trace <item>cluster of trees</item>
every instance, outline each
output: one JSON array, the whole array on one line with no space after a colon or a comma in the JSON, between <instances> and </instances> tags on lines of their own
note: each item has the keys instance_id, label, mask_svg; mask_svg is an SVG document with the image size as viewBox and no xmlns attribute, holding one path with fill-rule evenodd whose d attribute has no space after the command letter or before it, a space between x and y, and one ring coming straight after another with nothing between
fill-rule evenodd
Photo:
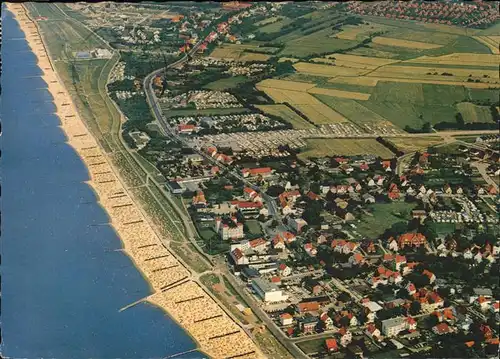
<instances>
[{"instance_id":1,"label":"cluster of trees","mask_svg":"<svg viewBox=\"0 0 500 359\"><path fill-rule=\"evenodd\" d=\"M141 53L128 51L120 51L121 61L124 61L126 63L124 76L133 76L139 78L144 78L148 74L157 69L165 65L164 60L161 56L157 55L153 56L146 51ZM171 60L170 56L167 61Z\"/></svg>"},{"instance_id":2,"label":"cluster of trees","mask_svg":"<svg viewBox=\"0 0 500 359\"><path fill-rule=\"evenodd\" d=\"M394 144L387 140L381 137L377 137L376 140L376 141L380 143L389 149L398 156L398 157L403 155L404 153L397 148Z\"/></svg>"}]
</instances>

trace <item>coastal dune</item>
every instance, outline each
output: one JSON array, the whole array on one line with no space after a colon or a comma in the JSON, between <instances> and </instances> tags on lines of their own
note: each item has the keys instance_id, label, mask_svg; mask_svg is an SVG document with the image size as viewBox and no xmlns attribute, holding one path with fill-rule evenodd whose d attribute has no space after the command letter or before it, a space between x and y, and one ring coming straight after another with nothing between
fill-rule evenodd
<instances>
[{"instance_id":1,"label":"coastal dune","mask_svg":"<svg viewBox=\"0 0 500 359\"><path fill-rule=\"evenodd\" d=\"M54 70L36 24L29 17L23 5L8 3L7 7L14 15L26 37L28 43L38 60L38 65L43 71L42 77L47 84L57 109L56 114L60 119L62 128L67 137L67 143L73 147L87 167L91 179L86 183L91 186L99 197L99 202L109 215L113 227L122 241L125 251L150 284L154 292L147 300L169 313L197 342L201 351L214 358L263 358L263 355L248 335L205 291L202 287L191 278L191 272L164 245L152 228L142 211L129 195L112 165L80 117L68 91Z\"/></svg>"}]
</instances>

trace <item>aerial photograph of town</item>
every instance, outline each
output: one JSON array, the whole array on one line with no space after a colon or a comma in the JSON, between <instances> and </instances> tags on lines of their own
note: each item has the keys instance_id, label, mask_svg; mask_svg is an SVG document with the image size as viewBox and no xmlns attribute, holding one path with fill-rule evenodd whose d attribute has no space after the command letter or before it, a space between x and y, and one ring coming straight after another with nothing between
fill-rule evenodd
<instances>
[{"instance_id":1,"label":"aerial photograph of town","mask_svg":"<svg viewBox=\"0 0 500 359\"><path fill-rule=\"evenodd\" d=\"M498 358L500 345L500 75L500 1L403 1L278 1L3 2L1 6L1 51L0 144L0 180L2 187L0 356L5 358L104 359L264 359Z\"/></svg>"}]
</instances>

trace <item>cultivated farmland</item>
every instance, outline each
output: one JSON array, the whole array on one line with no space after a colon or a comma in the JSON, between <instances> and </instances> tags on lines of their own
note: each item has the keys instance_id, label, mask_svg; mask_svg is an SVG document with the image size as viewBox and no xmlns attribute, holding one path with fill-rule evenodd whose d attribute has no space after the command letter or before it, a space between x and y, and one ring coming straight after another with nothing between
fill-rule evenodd
<instances>
[{"instance_id":1,"label":"cultivated farmland","mask_svg":"<svg viewBox=\"0 0 500 359\"><path fill-rule=\"evenodd\" d=\"M309 74L319 76L333 77L336 76L359 76L369 72L366 70L348 67L334 66L325 65L319 64L314 64L308 63L300 62L293 65L296 70L301 73Z\"/></svg>"},{"instance_id":2,"label":"cultivated farmland","mask_svg":"<svg viewBox=\"0 0 500 359\"><path fill-rule=\"evenodd\" d=\"M333 123L346 122L347 120L346 118L331 108L322 103L318 101L319 102L311 105L307 104L301 105L303 104L292 105L307 117L311 121L318 125L325 125Z\"/></svg>"},{"instance_id":3,"label":"cultivated farmland","mask_svg":"<svg viewBox=\"0 0 500 359\"><path fill-rule=\"evenodd\" d=\"M298 91L306 91L311 88L315 86L315 84L311 83L298 82L282 80L272 79L265 79L257 84L259 89L262 87L287 90Z\"/></svg>"},{"instance_id":4,"label":"cultivated farmland","mask_svg":"<svg viewBox=\"0 0 500 359\"><path fill-rule=\"evenodd\" d=\"M423 50L434 49L442 47L442 45L440 45L429 43L417 41L403 40L394 38L384 37L379 36L372 39L373 43L382 45L407 48Z\"/></svg>"},{"instance_id":5,"label":"cultivated farmland","mask_svg":"<svg viewBox=\"0 0 500 359\"><path fill-rule=\"evenodd\" d=\"M351 55L345 54L334 54L336 53L326 56L329 59L333 59L336 65L339 66L374 69L378 67L387 65L399 62L399 60L395 60L383 58L362 56Z\"/></svg>"},{"instance_id":6,"label":"cultivated farmland","mask_svg":"<svg viewBox=\"0 0 500 359\"><path fill-rule=\"evenodd\" d=\"M342 122L348 121L344 117L308 93L296 91L276 89L257 85L258 89L263 91L277 103L288 103L302 113L312 122L319 125Z\"/></svg>"},{"instance_id":7,"label":"cultivated farmland","mask_svg":"<svg viewBox=\"0 0 500 359\"><path fill-rule=\"evenodd\" d=\"M486 106L479 106L468 102L458 103L457 106L458 111L463 115L464 122L469 123L481 122L482 123L488 122L492 122L493 118L489 108Z\"/></svg>"},{"instance_id":8,"label":"cultivated farmland","mask_svg":"<svg viewBox=\"0 0 500 359\"><path fill-rule=\"evenodd\" d=\"M330 107L335 110L348 119L353 122L360 125L372 123L387 122L386 119L362 105L354 100L346 99L341 99L329 96L323 95L316 95L317 98Z\"/></svg>"},{"instance_id":9,"label":"cultivated farmland","mask_svg":"<svg viewBox=\"0 0 500 359\"><path fill-rule=\"evenodd\" d=\"M366 86L375 86L379 81L383 82L406 83L429 84L441 85L456 86L463 86L467 88L476 89L485 89L496 88L500 87L499 84L469 82L440 80L445 77L439 77L440 79L432 80L430 79L414 79L391 77L371 77L347 78L337 78L331 79L331 82L337 83L356 84Z\"/></svg>"},{"instance_id":10,"label":"cultivated farmland","mask_svg":"<svg viewBox=\"0 0 500 359\"><path fill-rule=\"evenodd\" d=\"M287 106L282 104L275 104L271 105L256 105L257 108L261 110L265 113L270 115L277 116L288 122L292 125L294 129L307 129L314 128L314 126L300 116Z\"/></svg>"},{"instance_id":11,"label":"cultivated farmland","mask_svg":"<svg viewBox=\"0 0 500 359\"><path fill-rule=\"evenodd\" d=\"M500 36L474 36L475 39L489 47L493 54L500 54L499 46L500 44Z\"/></svg>"},{"instance_id":12,"label":"cultivated farmland","mask_svg":"<svg viewBox=\"0 0 500 359\"><path fill-rule=\"evenodd\" d=\"M299 158L306 159L304 158L319 157L332 156L336 155L349 156L371 154L385 158L390 158L394 157L394 153L374 139L332 139L310 138L311 139L306 139L307 145L306 149L298 155Z\"/></svg>"},{"instance_id":13,"label":"cultivated farmland","mask_svg":"<svg viewBox=\"0 0 500 359\"><path fill-rule=\"evenodd\" d=\"M487 54L465 53L453 53L448 55L438 56L423 56L412 59L404 62L426 63L446 65L478 66L498 66L500 59L500 55Z\"/></svg>"},{"instance_id":14,"label":"cultivated farmland","mask_svg":"<svg viewBox=\"0 0 500 359\"><path fill-rule=\"evenodd\" d=\"M492 70L468 68L469 69L433 67L422 66L424 67L416 66L388 65L374 71L369 74L370 77L389 77L412 78L423 78L432 80L434 76L438 77L440 79L448 79L453 81L460 80L465 81L469 78L479 78L484 82L498 82L499 77L498 70Z\"/></svg>"},{"instance_id":15,"label":"cultivated farmland","mask_svg":"<svg viewBox=\"0 0 500 359\"><path fill-rule=\"evenodd\" d=\"M346 91L332 89L322 88L317 88L315 87L308 90L308 92L312 94L317 94L337 97L349 99L360 100L367 100L370 98L370 94L366 93Z\"/></svg>"},{"instance_id":16,"label":"cultivated farmland","mask_svg":"<svg viewBox=\"0 0 500 359\"><path fill-rule=\"evenodd\" d=\"M267 47L259 47L258 45L246 44L242 45L232 44L223 44L212 51L209 56L214 58L227 59L231 59L244 62L249 61L266 61L270 58L272 53L278 50L277 48ZM245 52L246 49L262 52L263 53Z\"/></svg>"}]
</instances>

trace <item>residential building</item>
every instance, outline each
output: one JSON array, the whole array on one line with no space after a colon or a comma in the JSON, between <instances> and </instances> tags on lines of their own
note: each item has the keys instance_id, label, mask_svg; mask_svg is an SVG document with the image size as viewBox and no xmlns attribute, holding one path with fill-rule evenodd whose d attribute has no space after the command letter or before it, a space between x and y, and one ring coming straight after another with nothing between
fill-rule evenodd
<instances>
[{"instance_id":1,"label":"residential building","mask_svg":"<svg viewBox=\"0 0 500 359\"><path fill-rule=\"evenodd\" d=\"M284 313L280 315L280 317L281 325L284 326L292 325L293 323L293 317L291 314L287 313Z\"/></svg>"},{"instance_id":2,"label":"residential building","mask_svg":"<svg viewBox=\"0 0 500 359\"><path fill-rule=\"evenodd\" d=\"M331 338L325 340L325 346L328 352L328 353L332 353L338 351L338 344L336 340L337 339Z\"/></svg>"},{"instance_id":3,"label":"residential building","mask_svg":"<svg viewBox=\"0 0 500 359\"><path fill-rule=\"evenodd\" d=\"M245 177L253 177L258 176L267 177L271 175L273 170L269 167L262 167L260 168L245 168L241 171L244 178Z\"/></svg>"},{"instance_id":4,"label":"residential building","mask_svg":"<svg viewBox=\"0 0 500 359\"><path fill-rule=\"evenodd\" d=\"M238 221L233 216L232 222L223 223L221 218L219 216L216 220L216 231L220 236L223 240L227 240L232 239L232 240L244 238L243 223L236 222Z\"/></svg>"},{"instance_id":5,"label":"residential building","mask_svg":"<svg viewBox=\"0 0 500 359\"><path fill-rule=\"evenodd\" d=\"M245 265L249 263L248 260L248 259L244 254L239 248L237 248L230 252L230 254L236 265Z\"/></svg>"},{"instance_id":6,"label":"residential building","mask_svg":"<svg viewBox=\"0 0 500 359\"><path fill-rule=\"evenodd\" d=\"M298 218L288 217L288 219L287 223L289 227L297 233L300 233L303 227L307 225L307 222L302 218Z\"/></svg>"},{"instance_id":7,"label":"residential building","mask_svg":"<svg viewBox=\"0 0 500 359\"><path fill-rule=\"evenodd\" d=\"M408 327L408 323L406 318L404 317L395 317L397 318L392 318L384 320L381 322L382 326L382 332L385 336L392 337L390 336L395 336L400 332L406 330Z\"/></svg>"},{"instance_id":8,"label":"residential building","mask_svg":"<svg viewBox=\"0 0 500 359\"><path fill-rule=\"evenodd\" d=\"M299 319L299 329L305 334L309 334L314 332L316 328L318 322L318 318L314 316L310 315L306 315L305 317Z\"/></svg>"}]
</instances>

